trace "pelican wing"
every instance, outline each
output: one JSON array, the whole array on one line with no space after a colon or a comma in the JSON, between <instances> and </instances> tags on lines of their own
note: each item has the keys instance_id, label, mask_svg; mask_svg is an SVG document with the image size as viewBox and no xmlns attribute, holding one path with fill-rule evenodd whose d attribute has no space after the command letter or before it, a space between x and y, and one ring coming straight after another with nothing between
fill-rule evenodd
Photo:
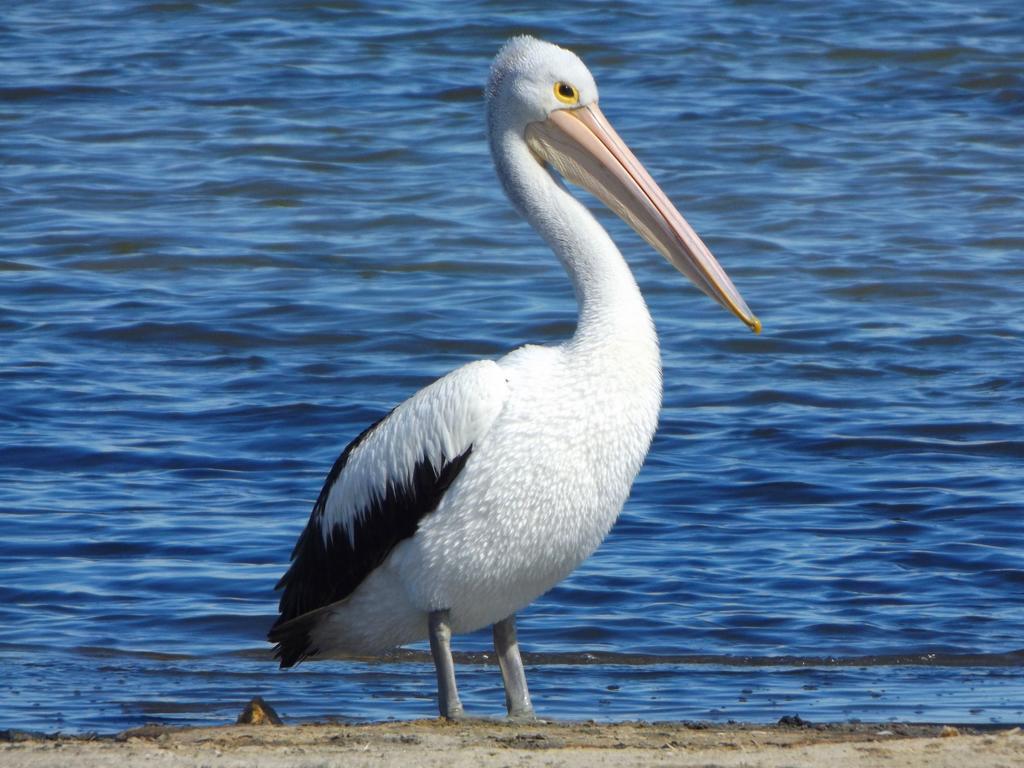
<instances>
[{"instance_id":1,"label":"pelican wing","mask_svg":"<svg viewBox=\"0 0 1024 768\"><path fill-rule=\"evenodd\" d=\"M469 459L474 445L487 433L507 399L508 385L499 365L491 361L480 361L461 367L415 394L353 440L336 460L316 501L309 520L294 549L290 567L275 587L282 592L279 608L281 614L268 635L283 666L290 666L310 654L305 631L297 632L304 616L348 597L372 571L382 563L398 543L416 533L420 520L434 511Z\"/></svg>"}]
</instances>

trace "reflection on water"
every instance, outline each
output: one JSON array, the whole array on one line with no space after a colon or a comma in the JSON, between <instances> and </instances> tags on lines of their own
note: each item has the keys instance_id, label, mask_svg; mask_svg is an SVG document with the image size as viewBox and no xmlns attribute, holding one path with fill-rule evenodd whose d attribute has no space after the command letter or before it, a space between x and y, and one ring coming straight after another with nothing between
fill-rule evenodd
<instances>
[{"instance_id":1,"label":"reflection on water","mask_svg":"<svg viewBox=\"0 0 1024 768\"><path fill-rule=\"evenodd\" d=\"M796 712L809 721L865 720L959 723L1020 723L1024 717L1020 696L1022 654L932 658L749 658L712 657L668 658L628 655L563 653L526 655L524 659L537 710L554 719L739 721L770 722ZM330 719L356 722L435 715L435 676L428 652L405 652L380 660L308 663L298 672L280 673L264 653L226 653L192 657L183 654L127 653L118 649L82 648L69 652L51 652L41 664L30 649L2 648L16 675L5 718L11 723L34 723L50 729L109 732L137 723L221 724L233 721L251 695L273 696L273 704L289 723ZM471 715L503 717L504 698L499 669L490 653L455 654L461 697Z\"/></svg>"},{"instance_id":2,"label":"reflection on water","mask_svg":"<svg viewBox=\"0 0 1024 768\"><path fill-rule=\"evenodd\" d=\"M644 288L661 334L666 387L661 429L624 515L596 557L520 617L537 709L550 717L770 720L797 710L806 718L1020 722L1024 683L1019 654L1024 628L1021 473L1024 456L1024 346L1016 316L1024 298L1021 117L1024 113L1024 29L1015 3L932 3L926 11L845 1L818 7L753 2L656 7L627 0L594 8L555 7L521 16L471 1L453 18L416 5L382 11L370 3L223 6L113 2L79 13L46 1L9 9L0 23L0 196L5 234L0 244L0 667L6 682L0 727L112 731L150 720L225 722L257 692L293 718L430 716L434 678L421 649L376 663L311 664L284 674L267 662L262 639L275 611L272 589L332 459L353 435L419 387L458 364L571 334L574 304L562 269L501 197L483 139L482 88L490 58L507 35L527 30L575 47L596 72L606 113L733 276L766 328L758 338L687 285L615 217L604 217ZM473 712L499 713L503 699L485 633L458 639L461 687Z\"/></svg>"}]
</instances>

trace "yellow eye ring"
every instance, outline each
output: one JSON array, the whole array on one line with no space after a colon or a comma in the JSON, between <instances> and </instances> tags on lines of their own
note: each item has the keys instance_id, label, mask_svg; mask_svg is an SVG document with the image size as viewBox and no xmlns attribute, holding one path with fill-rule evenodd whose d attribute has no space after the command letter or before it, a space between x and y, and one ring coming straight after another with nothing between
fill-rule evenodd
<instances>
[{"instance_id":1,"label":"yellow eye ring","mask_svg":"<svg viewBox=\"0 0 1024 768\"><path fill-rule=\"evenodd\" d=\"M567 83L559 81L554 84L554 94L559 101L566 104L578 104L580 97L577 88Z\"/></svg>"}]
</instances>

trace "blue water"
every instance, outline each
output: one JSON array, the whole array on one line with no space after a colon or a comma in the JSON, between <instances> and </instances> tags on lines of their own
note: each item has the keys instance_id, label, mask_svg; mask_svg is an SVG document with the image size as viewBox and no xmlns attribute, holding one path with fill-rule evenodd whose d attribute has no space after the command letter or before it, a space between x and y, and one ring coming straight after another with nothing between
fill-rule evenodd
<instances>
[{"instance_id":1,"label":"blue water","mask_svg":"<svg viewBox=\"0 0 1024 768\"><path fill-rule=\"evenodd\" d=\"M537 711L553 718L770 720L798 711L804 718L1019 723L1024 719L1024 335L1024 16L1018 2L963 3L490 3L208 3L115 1L6 4L0 26L0 727L113 731L147 722L224 723L260 693L290 720L432 716L433 674L421 647L386 660L311 664L279 673L262 640L276 610L273 588L334 456L365 425L436 376L467 361L572 333L572 291L558 264L502 197L486 151L481 94L490 59L507 36L524 30L575 48L597 74L604 111L717 255L766 326L760 338L701 295L614 216L601 214L635 270L662 335L666 388L660 432L622 518L596 556L522 615L519 626ZM503 700L486 633L458 639L463 700L477 714L500 714Z\"/></svg>"}]
</instances>

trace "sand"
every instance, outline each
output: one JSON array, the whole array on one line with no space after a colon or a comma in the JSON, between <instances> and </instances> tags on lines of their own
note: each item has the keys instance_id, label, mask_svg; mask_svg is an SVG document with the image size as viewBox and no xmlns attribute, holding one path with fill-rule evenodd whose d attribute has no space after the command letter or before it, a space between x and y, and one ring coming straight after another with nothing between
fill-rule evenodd
<instances>
[{"instance_id":1,"label":"sand","mask_svg":"<svg viewBox=\"0 0 1024 768\"><path fill-rule=\"evenodd\" d=\"M456 768L539 766L630 768L634 766L733 766L746 768L896 766L903 768L1013 768L1024 765L1024 736L1020 728L978 731L929 725L866 724L773 726L661 723L543 723L522 725L480 720L452 723L433 719L407 722L352 725L328 724L292 726L251 725L199 728L149 726L110 737L62 737L0 732L0 765L4 768L143 766L147 768L209 767L326 768L333 766L412 766Z\"/></svg>"}]
</instances>

